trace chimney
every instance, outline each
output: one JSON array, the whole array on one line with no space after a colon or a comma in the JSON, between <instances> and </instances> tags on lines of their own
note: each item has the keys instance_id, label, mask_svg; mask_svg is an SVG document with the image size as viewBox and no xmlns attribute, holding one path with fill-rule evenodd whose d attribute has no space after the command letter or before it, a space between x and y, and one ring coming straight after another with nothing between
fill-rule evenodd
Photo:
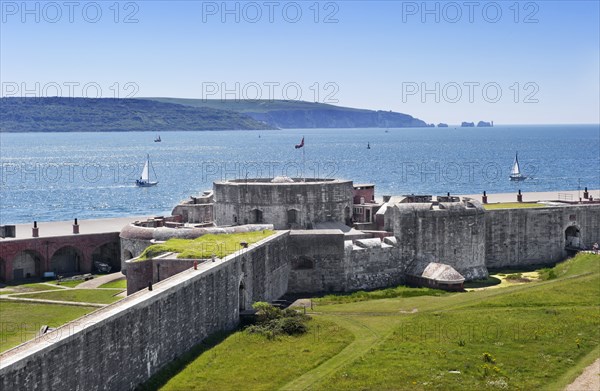
<instances>
[{"instance_id":1,"label":"chimney","mask_svg":"<svg viewBox=\"0 0 600 391\"><path fill-rule=\"evenodd\" d=\"M78 219L76 218L74 219L73 230L73 234L79 234L79 230Z\"/></svg>"},{"instance_id":2,"label":"chimney","mask_svg":"<svg viewBox=\"0 0 600 391\"><path fill-rule=\"evenodd\" d=\"M35 238L39 237L39 229L37 225L37 221L34 221L34 225L32 229L32 237L36 237Z\"/></svg>"}]
</instances>

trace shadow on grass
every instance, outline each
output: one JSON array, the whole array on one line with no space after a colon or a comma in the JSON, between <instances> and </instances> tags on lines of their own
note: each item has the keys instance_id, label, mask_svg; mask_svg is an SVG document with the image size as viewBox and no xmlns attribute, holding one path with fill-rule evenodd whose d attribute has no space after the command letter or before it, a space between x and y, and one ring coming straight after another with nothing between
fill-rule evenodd
<instances>
[{"instance_id":1,"label":"shadow on grass","mask_svg":"<svg viewBox=\"0 0 600 391\"><path fill-rule=\"evenodd\" d=\"M477 288L481 288L488 287L500 284L501 282L500 278L490 276L486 279L482 280L478 280L466 282L464 284L464 288L471 288L469 289Z\"/></svg>"},{"instance_id":2,"label":"shadow on grass","mask_svg":"<svg viewBox=\"0 0 600 391\"><path fill-rule=\"evenodd\" d=\"M241 329L239 328L229 331L224 331L213 334L195 346L179 357L172 361L155 374L146 382L137 386L134 390L139 391L154 391L159 389L165 385L170 379L186 368L186 366L192 362L205 352L216 346L222 342L228 337Z\"/></svg>"}]
</instances>

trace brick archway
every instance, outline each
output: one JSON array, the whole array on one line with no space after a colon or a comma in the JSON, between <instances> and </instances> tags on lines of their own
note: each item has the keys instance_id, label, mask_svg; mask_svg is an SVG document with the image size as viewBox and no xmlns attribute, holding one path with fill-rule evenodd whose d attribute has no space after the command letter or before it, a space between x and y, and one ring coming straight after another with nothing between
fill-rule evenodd
<instances>
[{"instance_id":1,"label":"brick archway","mask_svg":"<svg viewBox=\"0 0 600 391\"><path fill-rule=\"evenodd\" d=\"M116 272L121 270L120 250L120 246L119 242L108 242L98 246L94 249L91 256L92 258L92 270L96 270L94 262L100 262L105 263L111 266L111 272Z\"/></svg>"},{"instance_id":2,"label":"brick archway","mask_svg":"<svg viewBox=\"0 0 600 391\"><path fill-rule=\"evenodd\" d=\"M13 273L12 279L19 280L27 278L38 277L41 275L42 265L42 257L40 253L34 250L23 250L16 254L13 260L12 275ZM7 278L7 272L5 269L5 278Z\"/></svg>"},{"instance_id":3,"label":"brick archway","mask_svg":"<svg viewBox=\"0 0 600 391\"><path fill-rule=\"evenodd\" d=\"M50 270L58 274L73 274L79 272L81 269L81 264L83 260L83 256L80 250L72 246L63 246L54 252L50 259Z\"/></svg>"}]
</instances>

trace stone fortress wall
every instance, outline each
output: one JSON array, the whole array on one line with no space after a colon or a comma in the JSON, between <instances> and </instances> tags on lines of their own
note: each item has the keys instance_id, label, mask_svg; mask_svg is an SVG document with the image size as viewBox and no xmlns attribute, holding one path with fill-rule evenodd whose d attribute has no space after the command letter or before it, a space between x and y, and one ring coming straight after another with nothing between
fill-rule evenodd
<instances>
[{"instance_id":1,"label":"stone fortress wall","mask_svg":"<svg viewBox=\"0 0 600 391\"><path fill-rule=\"evenodd\" d=\"M414 202L407 197L389 206L385 211L385 228L393 232L398 244L398 258L402 264L409 265L413 262L440 262L451 266L469 280L486 278L488 274L485 262L485 211L478 201L466 198L461 201L458 197L437 197L436 201L417 200Z\"/></svg>"},{"instance_id":2,"label":"stone fortress wall","mask_svg":"<svg viewBox=\"0 0 600 391\"><path fill-rule=\"evenodd\" d=\"M490 210L485 212L485 265L489 268L517 267L535 265L551 265L564 259L568 254L568 246L590 249L594 243L600 243L600 204L580 205L575 204L565 206L533 208Z\"/></svg>"},{"instance_id":3,"label":"stone fortress wall","mask_svg":"<svg viewBox=\"0 0 600 391\"><path fill-rule=\"evenodd\" d=\"M215 263L211 262L200 264L197 270L189 269L155 285L152 291L144 290L48 333L41 338L32 340L0 355L0 389L13 391L38 389L49 390L129 390L144 382L161 368L212 334L235 328L239 321L240 311L251 308L252 302L276 300L287 291L289 268L285 244L289 232L283 231Z\"/></svg>"},{"instance_id":4,"label":"stone fortress wall","mask_svg":"<svg viewBox=\"0 0 600 391\"><path fill-rule=\"evenodd\" d=\"M214 182L214 213L215 223L219 226L227 226L241 224L259 224L266 222L274 225L275 229L306 228L312 228L316 222L340 222L345 224L350 223L352 216L352 208L353 188L352 181L346 180L310 178L294 178L281 177L272 179L254 179Z\"/></svg>"},{"instance_id":5,"label":"stone fortress wall","mask_svg":"<svg viewBox=\"0 0 600 391\"><path fill-rule=\"evenodd\" d=\"M487 276L487 267L521 266L553 263L562 259L575 247L588 248L600 239L600 204L579 205L569 204L527 209L484 210L479 202L468 198L443 197L408 200L404 197L386 204L382 212L387 232L372 232L357 236L339 229L300 229L280 232L221 260L201 263L154 285L154 290L144 289L123 300L49 333L41 340L34 340L0 355L0 389L130 389L143 382L165 365L213 333L234 328L238 323L241 310L248 309L253 302L274 300L286 293L305 292L346 291L386 287L404 282L406 270L415 262L439 261L448 264L471 279ZM259 182L254 190L245 182L219 189L215 183L215 201L225 194L225 207L215 205L216 222L235 224L234 213L238 220L260 217L278 228L308 228L318 222L340 223L346 221L347 202L352 206L352 181L334 181L319 194L308 179L306 184L284 184L282 194L275 194L272 185ZM250 228L244 226L222 228L182 227L173 222L161 228L156 220L153 226L130 225L121 232L122 255L130 258L139 254L151 243L174 237L195 237L204 233ZM311 207L299 208L296 223L291 224L289 212L300 198L302 203L316 202L322 210L318 212ZM147 263L140 280L155 279L155 263ZM168 273L179 271L174 264L171 270L160 268ZM270 210L267 204L268 199L277 201Z\"/></svg>"},{"instance_id":6,"label":"stone fortress wall","mask_svg":"<svg viewBox=\"0 0 600 391\"><path fill-rule=\"evenodd\" d=\"M374 289L404 283L407 271L432 262L437 262L451 266L467 280L487 278L489 268L552 264L568 256L567 231L570 226L577 230L578 244L589 249L594 242L599 240L600 204L579 205L563 204L539 208L485 210L480 202L472 198L448 196L418 196L410 195L390 198L377 213L383 215L381 231L357 231L353 234L335 229L302 229L301 224L297 224L286 244L290 262L289 293L302 293ZM212 201L212 197L229 200L219 209L220 202L215 201L215 216L230 214L231 209L256 217L257 205L278 200L270 211L265 205L260 208L260 220L279 226L290 226L287 213L295 206L295 199L291 196L292 186L298 194L314 195L324 182L332 186L321 191L321 200L335 201L338 212L345 213L346 204L352 203L351 182L309 179L305 182L271 182L261 179L215 183L214 193L206 192L206 199ZM148 244L173 237L197 237L205 233L248 229L247 226L233 225L229 227L190 228L184 229L126 227L121 234L123 251L138 255ZM168 272L168 262L157 258L153 266L135 265L144 270L135 289L145 288L149 281L158 281L156 268ZM322 226L324 222L341 223L339 214L313 215L315 225ZM182 261L172 265L173 272L186 267L186 262Z\"/></svg>"}]
</instances>

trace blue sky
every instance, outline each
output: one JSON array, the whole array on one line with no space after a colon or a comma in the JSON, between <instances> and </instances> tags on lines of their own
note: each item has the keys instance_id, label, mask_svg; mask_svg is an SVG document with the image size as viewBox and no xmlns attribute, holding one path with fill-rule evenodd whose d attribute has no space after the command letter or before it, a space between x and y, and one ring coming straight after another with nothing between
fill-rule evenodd
<instances>
[{"instance_id":1,"label":"blue sky","mask_svg":"<svg viewBox=\"0 0 600 391\"><path fill-rule=\"evenodd\" d=\"M432 123L492 120L497 124L600 123L599 1L528 1L468 2L345 1L329 2L303 1L212 2L200 1L72 2L27 2L1 0L0 69L3 96L62 96L224 98L297 98L354 107L400 111Z\"/></svg>"}]
</instances>

